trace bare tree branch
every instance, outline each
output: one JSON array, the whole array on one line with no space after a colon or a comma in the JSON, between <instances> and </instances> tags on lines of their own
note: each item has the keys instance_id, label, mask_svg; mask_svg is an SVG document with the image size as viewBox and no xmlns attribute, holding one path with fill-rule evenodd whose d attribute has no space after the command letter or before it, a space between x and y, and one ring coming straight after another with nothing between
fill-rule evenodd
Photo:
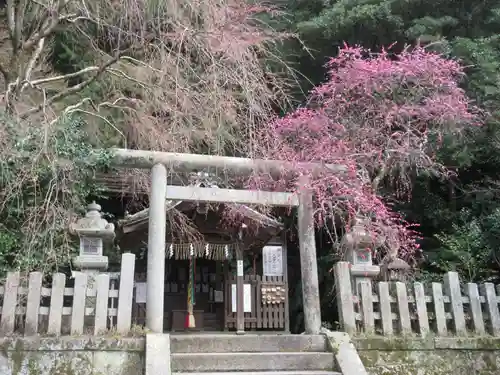
<instances>
[{"instance_id":1,"label":"bare tree branch","mask_svg":"<svg viewBox=\"0 0 500 375\"><path fill-rule=\"evenodd\" d=\"M15 27L16 23L15 22L15 13L16 15L15 9L14 0L7 0L7 17L9 33L12 44L13 42L13 46L14 48Z\"/></svg>"},{"instance_id":2,"label":"bare tree branch","mask_svg":"<svg viewBox=\"0 0 500 375\"><path fill-rule=\"evenodd\" d=\"M79 84L70 87L65 90L58 93L49 98L45 101L37 106L19 114L20 119L24 119L33 114L41 110L45 107L53 103L61 100L68 96L79 92L86 87L95 81L99 77L112 65L118 61L120 57L120 52L115 57L111 59L100 67L93 76L84 81Z\"/></svg>"},{"instance_id":3,"label":"bare tree branch","mask_svg":"<svg viewBox=\"0 0 500 375\"><path fill-rule=\"evenodd\" d=\"M70 0L59 0L59 4L57 9L51 10L48 11L42 20L42 26L40 30L32 35L27 41L22 44L22 50L28 50L34 47L38 43L40 39L45 38L54 32L55 29L61 20L67 19L67 16L62 16L58 13L66 6L67 6Z\"/></svg>"},{"instance_id":4,"label":"bare tree branch","mask_svg":"<svg viewBox=\"0 0 500 375\"><path fill-rule=\"evenodd\" d=\"M24 85L32 85L34 86L42 84L49 83L57 81L65 80L77 77L85 74L98 71L102 68L98 66L90 66L92 67L87 67L73 73L69 73L64 75L60 75L51 77L43 78L31 81L27 80L24 83Z\"/></svg>"},{"instance_id":5,"label":"bare tree branch","mask_svg":"<svg viewBox=\"0 0 500 375\"><path fill-rule=\"evenodd\" d=\"M15 22L14 33L12 42L13 50L13 54L17 54L19 48L22 44L23 40L23 36L22 33L24 25L24 19L27 6L27 0L20 0L16 8L15 17Z\"/></svg>"},{"instance_id":6,"label":"bare tree branch","mask_svg":"<svg viewBox=\"0 0 500 375\"><path fill-rule=\"evenodd\" d=\"M41 38L38 43L38 45L27 64L28 65L25 73L24 78L25 81L29 81L30 79L31 74L39 58L43 51L45 44L45 38Z\"/></svg>"}]
</instances>

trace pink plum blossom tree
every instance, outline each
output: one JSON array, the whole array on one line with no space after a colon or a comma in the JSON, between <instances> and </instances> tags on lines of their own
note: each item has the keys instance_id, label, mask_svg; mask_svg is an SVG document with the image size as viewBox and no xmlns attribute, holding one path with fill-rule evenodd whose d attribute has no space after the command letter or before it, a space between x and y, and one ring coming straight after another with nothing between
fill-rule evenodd
<instances>
[{"instance_id":1,"label":"pink plum blossom tree","mask_svg":"<svg viewBox=\"0 0 500 375\"><path fill-rule=\"evenodd\" d=\"M256 151L259 158L285 160L292 166L279 179L261 175L253 176L249 182L250 187L295 192L303 188L299 183L301 175L307 177L309 188L314 191L316 224L335 223L341 218L348 232L354 218L362 217L382 253L404 257L414 254L418 247L418 233L399 215L391 209L389 201L396 199L407 198L411 195L412 178L423 171L445 176L448 172L446 167L438 163L435 156L444 134L458 134L464 127L479 124L481 115L458 85L465 74L460 63L429 51L420 46L406 49L396 55L386 50L376 54L361 48L346 45L327 63L328 79L312 90L306 107L270 122L261 130ZM314 174L303 164L309 162L325 165L323 172Z\"/></svg>"}]
</instances>

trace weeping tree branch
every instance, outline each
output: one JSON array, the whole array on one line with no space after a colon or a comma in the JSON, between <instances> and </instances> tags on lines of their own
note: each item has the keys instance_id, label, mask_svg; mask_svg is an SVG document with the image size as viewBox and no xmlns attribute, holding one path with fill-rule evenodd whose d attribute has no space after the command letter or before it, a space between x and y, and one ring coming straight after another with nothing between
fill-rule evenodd
<instances>
[{"instance_id":1,"label":"weeping tree branch","mask_svg":"<svg viewBox=\"0 0 500 375\"><path fill-rule=\"evenodd\" d=\"M110 66L114 64L119 60L122 53L126 53L123 51L116 54L114 58L111 59L100 67L96 69L88 69L87 72L93 70L97 72L93 76L78 84L70 87L48 98L37 106L25 111L18 115L21 119L25 119L29 116L40 111L47 106L52 104L65 98L71 95L79 92L91 84L99 78ZM64 79L59 77L55 78ZM81 73L77 75L84 74Z\"/></svg>"}]
</instances>

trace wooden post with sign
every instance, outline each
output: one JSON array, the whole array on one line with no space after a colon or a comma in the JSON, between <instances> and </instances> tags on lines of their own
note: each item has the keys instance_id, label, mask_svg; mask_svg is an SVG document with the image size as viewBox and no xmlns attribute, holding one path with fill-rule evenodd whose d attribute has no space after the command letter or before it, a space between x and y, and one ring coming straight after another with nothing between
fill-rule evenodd
<instances>
[{"instance_id":1,"label":"wooden post with sign","mask_svg":"<svg viewBox=\"0 0 500 375\"><path fill-rule=\"evenodd\" d=\"M285 332L288 333L290 332L289 306L289 302L288 271L288 255L287 242L285 234L282 234L283 252L282 250L283 258L282 262L283 266L283 278L285 285L286 294L285 295L285 307L284 311L285 317L284 315L285 323Z\"/></svg>"},{"instance_id":2,"label":"wooden post with sign","mask_svg":"<svg viewBox=\"0 0 500 375\"><path fill-rule=\"evenodd\" d=\"M236 288L236 294L237 316L237 334L244 334L245 329L244 304L244 271L243 252L240 246L238 246L236 252L237 267Z\"/></svg>"}]
</instances>

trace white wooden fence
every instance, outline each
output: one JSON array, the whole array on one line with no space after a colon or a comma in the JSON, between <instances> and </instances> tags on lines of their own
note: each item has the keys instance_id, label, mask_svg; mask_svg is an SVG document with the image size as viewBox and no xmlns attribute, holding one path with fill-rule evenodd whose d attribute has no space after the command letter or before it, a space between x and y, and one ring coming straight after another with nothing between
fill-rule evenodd
<instances>
[{"instance_id":1,"label":"white wooden fence","mask_svg":"<svg viewBox=\"0 0 500 375\"><path fill-rule=\"evenodd\" d=\"M342 329L352 334L363 332L369 334L381 334L387 336L395 334L409 334L416 333L422 335L432 333L439 336L453 335L480 335L489 334L500 337L500 287L490 283L480 285L473 283L461 284L457 272L449 272L444 275L443 283L432 283L425 285L419 282L412 283L394 282L372 282L368 279L360 282L359 295L354 295L352 285L349 262L338 262L335 269L336 290L340 324Z\"/></svg>"},{"instance_id":2,"label":"white wooden fence","mask_svg":"<svg viewBox=\"0 0 500 375\"><path fill-rule=\"evenodd\" d=\"M40 272L32 272L27 279L23 279L19 272L9 272L5 284L0 287L1 314L0 321L0 336L5 336L24 333L25 337L40 334L56 335L69 334L73 335L90 334L100 335L111 329L125 334L130 332L134 281L135 255L128 253L122 255L121 271L119 281L111 280L109 274L100 274L95 278L94 283L90 283L87 274L80 272L76 272L73 279L67 280L66 274L58 273L52 275L51 286L44 285L44 275ZM67 288L67 283L75 285Z\"/></svg>"}]
</instances>

